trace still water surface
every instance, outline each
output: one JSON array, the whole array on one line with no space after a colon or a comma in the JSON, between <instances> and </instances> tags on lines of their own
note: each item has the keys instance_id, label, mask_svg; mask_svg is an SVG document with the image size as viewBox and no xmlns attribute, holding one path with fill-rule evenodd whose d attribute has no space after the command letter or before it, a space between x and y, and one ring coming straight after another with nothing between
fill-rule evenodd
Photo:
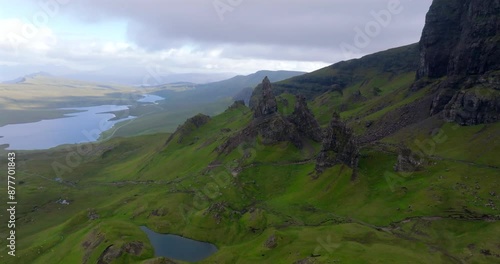
<instances>
[{"instance_id":1,"label":"still water surface","mask_svg":"<svg viewBox=\"0 0 500 264\"><path fill-rule=\"evenodd\" d=\"M0 127L0 145L9 144L8 150L32 150L47 149L64 144L68 144L85 143L97 141L101 133L112 128L116 123L135 118L131 116L121 119L115 121L115 115L111 112L124 110L128 109L128 106L108 105L102 105L100 106L86 107L64 108L60 110L69 110L78 111L75 113L67 114L61 118L46 120L30 123L16 124L12 124ZM157 101L164 100L164 98L153 94L144 94L142 98L137 101L141 103L156 103Z\"/></svg>"},{"instance_id":2,"label":"still water surface","mask_svg":"<svg viewBox=\"0 0 500 264\"><path fill-rule=\"evenodd\" d=\"M190 239L175 235L167 234L160 234L155 232L144 226L140 227L147 235L155 251L155 256L160 257L166 257L178 260L192 262L201 261L218 251L215 245Z\"/></svg>"},{"instance_id":3,"label":"still water surface","mask_svg":"<svg viewBox=\"0 0 500 264\"><path fill-rule=\"evenodd\" d=\"M104 105L100 106L88 107L66 108L61 110L74 110L79 112L67 114L62 118L38 121L38 122L18 124L12 124L0 127L0 145L5 144L9 144L8 150L27 150L46 149L65 144L83 143L96 141L101 133L111 128L118 122L133 118L133 116L118 120L111 120L116 116L110 111L118 111L128 109L128 106Z\"/></svg>"}]
</instances>

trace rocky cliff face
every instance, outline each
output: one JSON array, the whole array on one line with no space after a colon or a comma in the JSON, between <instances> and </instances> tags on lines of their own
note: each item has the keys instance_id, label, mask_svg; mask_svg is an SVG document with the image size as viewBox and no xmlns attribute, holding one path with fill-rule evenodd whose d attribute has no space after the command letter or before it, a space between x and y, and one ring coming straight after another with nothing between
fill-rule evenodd
<instances>
[{"instance_id":1,"label":"rocky cliff face","mask_svg":"<svg viewBox=\"0 0 500 264\"><path fill-rule=\"evenodd\" d=\"M447 121L456 122L462 125L473 125L500 121L500 98L499 94L500 86L500 30L500 0L454 0L434 0L426 19L426 23L420 43L420 64L417 73L417 81L413 88L418 89L423 83L436 82L433 87L436 92L430 111L431 115L441 113Z\"/></svg>"},{"instance_id":2,"label":"rocky cliff face","mask_svg":"<svg viewBox=\"0 0 500 264\"><path fill-rule=\"evenodd\" d=\"M494 0L434 0L426 18L426 22L420 42L420 63L417 75L417 80L425 77L432 78L439 78L445 76L459 76L484 74L490 71L500 70L500 53L498 49L500 42L500 0Z\"/></svg>"},{"instance_id":3,"label":"rocky cliff face","mask_svg":"<svg viewBox=\"0 0 500 264\"><path fill-rule=\"evenodd\" d=\"M492 123L500 121L500 96L492 94L492 91L477 89L470 89L468 90L463 90L456 93L445 107L443 114L445 119L449 121L453 121L458 123L461 125L476 125L486 123ZM481 94L483 92L486 94Z\"/></svg>"}]
</instances>

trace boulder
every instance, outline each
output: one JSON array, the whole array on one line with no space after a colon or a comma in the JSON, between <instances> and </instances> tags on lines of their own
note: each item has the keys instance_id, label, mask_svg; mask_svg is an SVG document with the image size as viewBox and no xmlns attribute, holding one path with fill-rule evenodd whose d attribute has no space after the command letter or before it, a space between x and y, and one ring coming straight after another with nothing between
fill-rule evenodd
<instances>
[{"instance_id":1,"label":"boulder","mask_svg":"<svg viewBox=\"0 0 500 264\"><path fill-rule=\"evenodd\" d=\"M423 164L422 157L421 157L417 155L408 148L406 147L400 147L398 153L397 163L395 164L394 169L397 172L414 172L419 170Z\"/></svg>"}]
</instances>

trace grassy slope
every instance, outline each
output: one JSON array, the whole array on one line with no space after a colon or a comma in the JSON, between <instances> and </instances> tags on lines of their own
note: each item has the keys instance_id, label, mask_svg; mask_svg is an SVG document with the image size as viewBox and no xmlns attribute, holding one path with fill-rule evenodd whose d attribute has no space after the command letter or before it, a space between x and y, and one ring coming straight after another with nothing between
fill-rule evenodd
<instances>
[{"instance_id":1,"label":"grassy slope","mask_svg":"<svg viewBox=\"0 0 500 264\"><path fill-rule=\"evenodd\" d=\"M103 144L114 146L113 150L93 159L64 176L65 181L75 182L76 186L61 184L41 177L52 178L51 160L64 160L67 152L55 150L49 153L20 153L19 157L27 161L20 168L19 180L25 181L19 195L20 204L19 255L23 260L32 263L67 263L79 262L85 254L82 242L96 238L93 232L104 234L106 240L89 253L91 264L109 244L119 245L131 241L143 241L147 246L139 257L123 255L118 262L136 261L153 257L153 252L139 226L146 225L159 232L178 234L215 243L221 251L204 262L241 263L288 263L317 254L316 260L326 263L333 260L349 263L404 261L415 263L454 263L456 258L473 262L494 262L496 257L480 254L481 250L498 251L496 238L500 228L498 222L490 223L472 218L484 215L498 215L498 211L486 205L490 199L497 204L499 199L489 193L499 189L497 178L499 163L494 158L471 159L475 164L453 160L461 153L475 152L479 147L472 142L491 141L492 132L498 131L498 126L453 129L449 124L442 124L448 139L439 145L430 165L410 176L386 178L396 160L396 154L369 148L363 151L358 180L351 182L349 169L338 166L327 171L316 181L308 176L315 164L306 160L315 154L284 143L274 146L262 146L258 140L243 146L227 156L218 156L213 150L231 134L242 128L252 117L248 108L240 107L213 118L209 123L187 136L179 144L176 137L165 149L166 134L115 140ZM278 246L272 250L262 245L272 233L278 237ZM87 208L93 208L101 217L97 220L87 220ZM493 156L498 150L497 143L490 149L484 149L483 157ZM224 203L225 210L206 210L216 203ZM54 202L61 198L71 200L68 207ZM236 177L231 174L236 167L246 168ZM205 170L216 159L220 165ZM150 215L154 209L162 212L161 216ZM393 139L406 137L403 131ZM472 143L456 144L468 138ZM422 131L422 140L426 139L426 131Z\"/></svg>"},{"instance_id":2,"label":"grassy slope","mask_svg":"<svg viewBox=\"0 0 500 264\"><path fill-rule=\"evenodd\" d=\"M385 94L390 87L381 87L383 83L399 77L400 75L410 73L414 74L418 64L418 44L414 44L397 48L366 56L360 59L340 62L307 74L301 75L279 82L273 84L275 93L278 95L285 92L293 94L301 94L311 99L328 92L336 92L348 96L356 91L360 91L363 96L370 97L375 93L380 94ZM255 95L259 93L261 88L259 85L254 91L251 104L255 104L256 99Z\"/></svg>"},{"instance_id":3,"label":"grassy slope","mask_svg":"<svg viewBox=\"0 0 500 264\"><path fill-rule=\"evenodd\" d=\"M166 147L164 143L168 137L164 134L112 140L103 144L113 146L112 150L94 157L63 178L77 185L61 184L41 177L54 178L50 163L54 160L64 161L68 152L62 150L19 154L26 162L20 169L20 180L25 181L19 200L24 201L20 211L19 252L23 261L37 263L71 263L81 261L86 252L81 243L87 241L97 241L96 234L104 234L105 240L87 254L91 264L109 244L119 245L132 241L143 241L146 246L141 256L122 256L117 263L138 262L153 257L153 250L138 226L145 225L159 232L172 233L214 243L221 250L203 263L289 263L312 256L321 263L496 263L500 254L497 240L500 229L498 208L500 183L498 177L500 163L497 157L500 124L460 127L431 118L383 139L381 143L363 148L358 179L352 181L350 168L337 166L328 170L315 181L308 174L314 170L313 156L318 152L318 145L300 150L286 143L263 147L259 139L242 145L227 156L220 156L213 150L252 119L252 114L247 107L239 107L216 116L207 124L185 136L181 143L176 136ZM357 133L362 133L365 121L376 121L388 112L424 96L428 91L424 89L417 93L409 93L408 88L414 78L414 73L404 71L399 73L372 71L368 66L355 75L365 78L346 84L341 91L324 91L309 104L322 125L327 124L333 110L342 111L342 117L348 119ZM400 142L404 142L417 153L422 152L427 165L415 173L397 174L392 170L397 158L394 148ZM295 99L291 93L284 93L278 97L279 111L286 115L292 112ZM277 237L277 246L271 250L263 245L272 234ZM92 221L87 218L88 207L100 214L100 219ZM61 198L70 200L72 205L64 206L54 202ZM358 90L364 98L360 102ZM5 250L0 253L5 260Z\"/></svg>"}]
</instances>

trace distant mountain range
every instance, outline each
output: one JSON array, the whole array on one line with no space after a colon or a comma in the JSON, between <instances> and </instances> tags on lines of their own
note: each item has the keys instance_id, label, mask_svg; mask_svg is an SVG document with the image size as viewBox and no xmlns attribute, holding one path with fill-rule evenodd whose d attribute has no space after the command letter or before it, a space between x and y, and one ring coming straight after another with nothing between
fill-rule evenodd
<instances>
[{"instance_id":1,"label":"distant mountain range","mask_svg":"<svg viewBox=\"0 0 500 264\"><path fill-rule=\"evenodd\" d=\"M52 75L46 72L41 71L39 72L38 72L30 74L20 77L19 77L15 79L2 82L2 83L6 84L10 84L21 83L26 81L26 79L30 78L34 78L40 76L51 77Z\"/></svg>"},{"instance_id":2,"label":"distant mountain range","mask_svg":"<svg viewBox=\"0 0 500 264\"><path fill-rule=\"evenodd\" d=\"M213 102L221 99L230 97L236 100L244 100L246 104L248 104L253 90L262 80L266 76L273 82L277 82L305 74L305 72L291 71L270 71L264 70L248 75L239 75L226 80L204 84L192 85L190 90L179 93L173 91L167 90L163 92L162 96L172 99L172 103L184 103L188 101L191 103L204 103ZM173 84L164 84L153 88L164 88L166 89Z\"/></svg>"},{"instance_id":3,"label":"distant mountain range","mask_svg":"<svg viewBox=\"0 0 500 264\"><path fill-rule=\"evenodd\" d=\"M177 74L179 73L157 74L152 71L145 70L143 75L137 75L129 76L126 74L122 74L118 73L110 75L103 75L97 72L77 73L63 75L62 77L72 79L105 83L112 83L125 85L144 86L153 86L170 83L187 82L199 84L214 82L227 79L237 74L235 73L212 73L208 74L204 73L185 73Z\"/></svg>"}]
</instances>

